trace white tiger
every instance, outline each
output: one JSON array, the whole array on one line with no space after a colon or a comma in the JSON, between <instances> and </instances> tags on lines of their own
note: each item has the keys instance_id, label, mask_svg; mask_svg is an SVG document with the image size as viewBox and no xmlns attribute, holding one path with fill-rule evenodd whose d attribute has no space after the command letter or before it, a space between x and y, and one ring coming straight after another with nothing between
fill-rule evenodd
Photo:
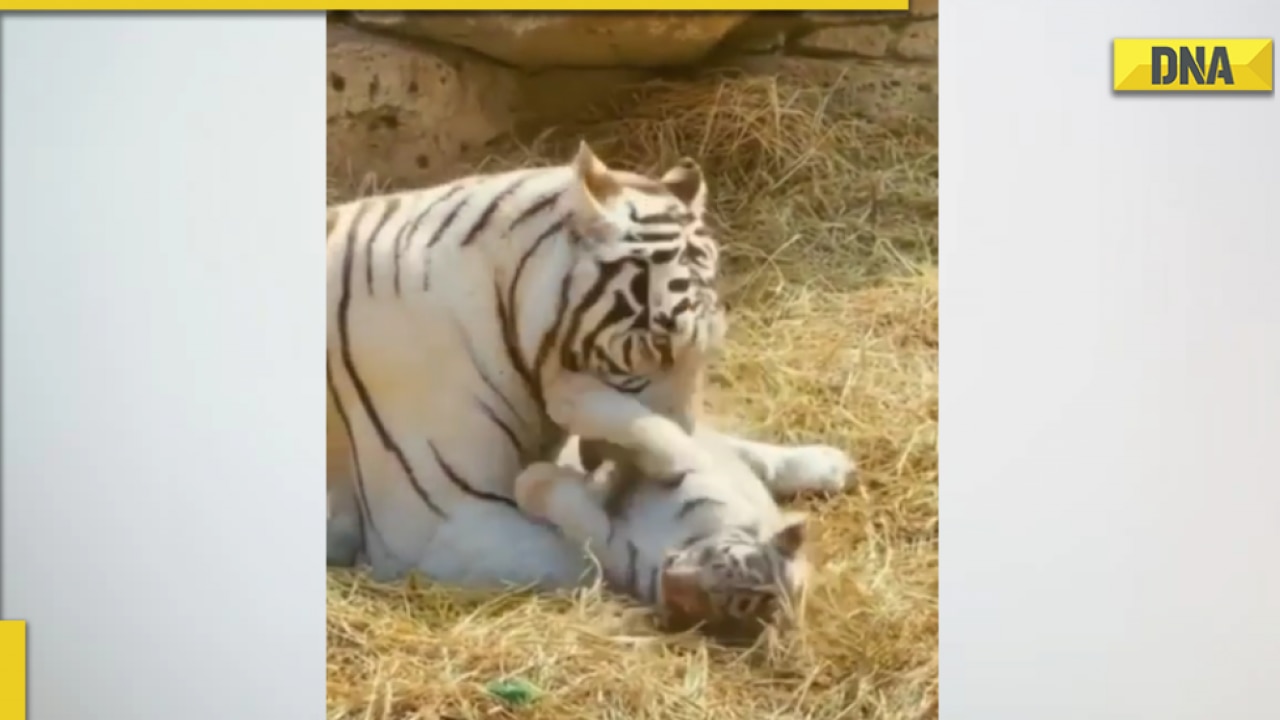
<instances>
[{"instance_id":1,"label":"white tiger","mask_svg":"<svg viewBox=\"0 0 1280 720\"><path fill-rule=\"evenodd\" d=\"M546 396L563 373L587 373L654 406L686 428L692 427L693 399L663 394L664 374L679 353L703 342L703 324L716 311L715 278L719 250L704 223L707 189L698 165L684 159L658 180L606 167L585 144L567 165L465 177L440 186L358 200L328 209L327 219L328 287L328 485L330 504L328 555L332 564L350 564L358 553L378 579L390 579L414 569L443 582L474 587L524 583L563 588L583 582L584 558L558 532L521 514L513 499L515 477L531 462L557 457L568 437L547 415ZM785 447L724 438L751 466L779 485L794 489L841 487L852 464L842 452L821 446Z\"/></svg>"}]
</instances>

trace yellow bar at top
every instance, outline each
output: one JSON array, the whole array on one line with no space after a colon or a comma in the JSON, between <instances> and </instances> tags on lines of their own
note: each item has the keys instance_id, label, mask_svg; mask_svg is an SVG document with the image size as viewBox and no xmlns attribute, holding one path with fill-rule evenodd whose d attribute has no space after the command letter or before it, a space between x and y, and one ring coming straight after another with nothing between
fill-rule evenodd
<instances>
[{"instance_id":1,"label":"yellow bar at top","mask_svg":"<svg viewBox=\"0 0 1280 720\"><path fill-rule=\"evenodd\" d=\"M0 624L0 720L26 720L26 667L27 663L26 640L26 621L2 620Z\"/></svg>"},{"instance_id":2,"label":"yellow bar at top","mask_svg":"<svg viewBox=\"0 0 1280 720\"><path fill-rule=\"evenodd\" d=\"M328 11L349 10L372 11L392 10L507 11L552 11L585 10L636 11L647 10L724 11L744 10L904 11L909 9L909 0L811 0L799 4L760 0L741 0L734 2L675 0L614 0L610 2L589 2L569 0L534 2L515 0L469 0L465 2L428 2L404 0L387 0L364 2L328 0L254 0L197 1L165 0L0 0L0 11Z\"/></svg>"}]
</instances>

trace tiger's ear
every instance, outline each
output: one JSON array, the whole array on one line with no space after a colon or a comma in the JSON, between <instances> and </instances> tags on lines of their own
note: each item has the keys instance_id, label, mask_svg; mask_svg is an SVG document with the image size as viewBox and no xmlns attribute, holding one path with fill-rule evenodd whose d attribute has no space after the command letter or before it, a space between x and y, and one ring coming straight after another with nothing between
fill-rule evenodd
<instances>
[{"instance_id":1,"label":"tiger's ear","mask_svg":"<svg viewBox=\"0 0 1280 720\"><path fill-rule=\"evenodd\" d=\"M806 528L807 518L806 514L793 512L784 515L782 525L770 540L771 545L784 557L792 558L797 555L805 543L807 533Z\"/></svg>"},{"instance_id":2,"label":"tiger's ear","mask_svg":"<svg viewBox=\"0 0 1280 720\"><path fill-rule=\"evenodd\" d=\"M579 209L589 216L601 213L603 204L609 199L620 192L620 186L607 167L596 155L585 140L583 140L572 163L579 195Z\"/></svg>"},{"instance_id":3,"label":"tiger's ear","mask_svg":"<svg viewBox=\"0 0 1280 720\"><path fill-rule=\"evenodd\" d=\"M660 181L677 199L689 206L692 211L699 214L705 210L707 191L704 175L699 165L691 158L685 156L663 175Z\"/></svg>"}]
</instances>

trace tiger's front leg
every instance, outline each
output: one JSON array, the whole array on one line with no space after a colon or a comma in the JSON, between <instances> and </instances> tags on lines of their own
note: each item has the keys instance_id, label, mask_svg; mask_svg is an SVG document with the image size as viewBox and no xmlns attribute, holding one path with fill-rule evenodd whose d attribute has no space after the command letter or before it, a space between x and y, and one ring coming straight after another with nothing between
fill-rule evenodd
<instances>
[{"instance_id":1,"label":"tiger's front leg","mask_svg":"<svg viewBox=\"0 0 1280 720\"><path fill-rule=\"evenodd\" d=\"M666 477L710 462L693 438L675 421L655 411L634 397L618 391L592 375L566 372L559 375L546 392L549 417L571 435L576 435L584 441L598 441L622 447L636 453L636 463L647 477Z\"/></svg>"}]
</instances>

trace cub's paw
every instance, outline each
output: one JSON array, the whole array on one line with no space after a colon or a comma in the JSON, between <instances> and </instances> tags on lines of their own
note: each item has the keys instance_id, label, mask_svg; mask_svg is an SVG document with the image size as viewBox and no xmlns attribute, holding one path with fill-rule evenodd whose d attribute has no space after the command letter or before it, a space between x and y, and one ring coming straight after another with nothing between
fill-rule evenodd
<instances>
[{"instance_id":1,"label":"cub's paw","mask_svg":"<svg viewBox=\"0 0 1280 720\"><path fill-rule=\"evenodd\" d=\"M807 445L787 449L777 457L774 472L773 490L780 495L794 495L814 493L824 494L840 492L856 482L856 463L848 454L837 448L824 445Z\"/></svg>"},{"instance_id":2,"label":"cub's paw","mask_svg":"<svg viewBox=\"0 0 1280 720\"><path fill-rule=\"evenodd\" d=\"M514 490L516 504L520 511L533 518L540 520L546 520L547 501L556 484L571 479L574 473L553 463L547 462L535 462L526 467L515 479Z\"/></svg>"}]
</instances>

